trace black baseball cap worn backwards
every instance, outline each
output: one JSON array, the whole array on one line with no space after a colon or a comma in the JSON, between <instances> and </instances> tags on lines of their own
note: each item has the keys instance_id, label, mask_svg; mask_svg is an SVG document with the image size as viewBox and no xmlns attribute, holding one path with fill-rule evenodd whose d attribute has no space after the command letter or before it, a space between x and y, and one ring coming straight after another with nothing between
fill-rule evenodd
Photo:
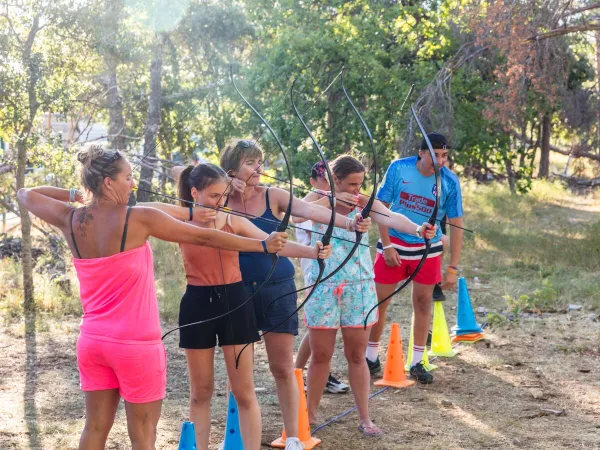
<instances>
[{"instance_id":1,"label":"black baseball cap worn backwards","mask_svg":"<svg viewBox=\"0 0 600 450\"><path fill-rule=\"evenodd\" d=\"M439 133L428 133L427 136L431 143L433 149L451 149L451 148L445 136ZM420 149L423 150L428 150L427 144L425 139L423 138L421 142Z\"/></svg>"}]
</instances>

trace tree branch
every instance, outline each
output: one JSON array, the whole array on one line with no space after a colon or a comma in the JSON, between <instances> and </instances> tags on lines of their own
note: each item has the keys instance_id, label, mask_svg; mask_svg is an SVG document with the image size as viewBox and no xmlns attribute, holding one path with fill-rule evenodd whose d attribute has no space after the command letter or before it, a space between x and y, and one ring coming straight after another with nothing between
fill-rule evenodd
<instances>
[{"instance_id":1,"label":"tree branch","mask_svg":"<svg viewBox=\"0 0 600 450\"><path fill-rule=\"evenodd\" d=\"M550 145L549 147L551 151L562 154L568 156L572 154L575 158L583 157L591 159L596 161L600 161L600 154L597 154L583 151L571 150L562 149L554 145ZM532 145L532 141L526 137L520 135L516 133L511 133L515 138L520 140L528 144L528 145Z\"/></svg>"},{"instance_id":2,"label":"tree branch","mask_svg":"<svg viewBox=\"0 0 600 450\"><path fill-rule=\"evenodd\" d=\"M600 3L597 3L593 4L578 8L571 10L565 11L564 15L562 17L563 19L570 16L584 12L589 10L596 9L600 8Z\"/></svg>"},{"instance_id":3,"label":"tree branch","mask_svg":"<svg viewBox=\"0 0 600 450\"><path fill-rule=\"evenodd\" d=\"M582 25L578 25L570 26L553 30L543 33L535 35L521 42L525 43L529 43L560 36L575 33L587 31L596 31L600 30L600 24L586 24Z\"/></svg>"}]
</instances>

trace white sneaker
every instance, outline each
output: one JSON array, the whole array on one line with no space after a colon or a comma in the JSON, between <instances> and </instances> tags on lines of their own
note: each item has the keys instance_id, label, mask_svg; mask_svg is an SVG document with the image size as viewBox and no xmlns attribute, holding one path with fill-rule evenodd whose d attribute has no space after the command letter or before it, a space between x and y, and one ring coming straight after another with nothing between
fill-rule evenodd
<instances>
[{"instance_id":1,"label":"white sneaker","mask_svg":"<svg viewBox=\"0 0 600 450\"><path fill-rule=\"evenodd\" d=\"M301 441L298 438L294 437L289 437L286 439L286 443L285 450L302 450L305 448Z\"/></svg>"}]
</instances>

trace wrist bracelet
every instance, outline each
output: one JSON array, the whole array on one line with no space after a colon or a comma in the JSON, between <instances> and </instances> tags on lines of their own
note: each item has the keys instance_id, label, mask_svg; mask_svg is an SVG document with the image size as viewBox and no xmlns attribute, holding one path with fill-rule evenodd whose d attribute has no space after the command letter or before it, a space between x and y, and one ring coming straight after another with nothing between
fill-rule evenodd
<instances>
[{"instance_id":1,"label":"wrist bracelet","mask_svg":"<svg viewBox=\"0 0 600 450\"><path fill-rule=\"evenodd\" d=\"M261 242L262 246L264 251L264 253L268 255L269 253L266 245L266 241L264 240L262 241Z\"/></svg>"},{"instance_id":2,"label":"wrist bracelet","mask_svg":"<svg viewBox=\"0 0 600 450\"><path fill-rule=\"evenodd\" d=\"M189 221L193 221L193 207L190 206L189 209Z\"/></svg>"},{"instance_id":3,"label":"wrist bracelet","mask_svg":"<svg viewBox=\"0 0 600 450\"><path fill-rule=\"evenodd\" d=\"M392 248L393 248L393 244L388 244L390 245L383 246L382 249L385 250Z\"/></svg>"},{"instance_id":4,"label":"wrist bracelet","mask_svg":"<svg viewBox=\"0 0 600 450\"><path fill-rule=\"evenodd\" d=\"M346 222L345 227L347 231L353 231L351 227L352 221L350 218L346 218Z\"/></svg>"},{"instance_id":5,"label":"wrist bracelet","mask_svg":"<svg viewBox=\"0 0 600 450\"><path fill-rule=\"evenodd\" d=\"M453 270L459 271L459 268L457 266L449 265L448 268L455 269Z\"/></svg>"},{"instance_id":6,"label":"wrist bracelet","mask_svg":"<svg viewBox=\"0 0 600 450\"><path fill-rule=\"evenodd\" d=\"M416 229L415 234L416 232L416 236L422 239L423 237L423 235L421 231L421 226L418 226Z\"/></svg>"},{"instance_id":7,"label":"wrist bracelet","mask_svg":"<svg viewBox=\"0 0 600 450\"><path fill-rule=\"evenodd\" d=\"M71 188L69 191L69 202L73 203L74 202L75 202L77 191L75 188Z\"/></svg>"}]
</instances>

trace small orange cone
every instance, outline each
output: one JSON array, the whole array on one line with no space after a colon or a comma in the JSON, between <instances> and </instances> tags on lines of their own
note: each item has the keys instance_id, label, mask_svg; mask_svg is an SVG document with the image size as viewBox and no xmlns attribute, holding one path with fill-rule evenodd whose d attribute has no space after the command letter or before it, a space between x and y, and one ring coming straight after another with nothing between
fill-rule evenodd
<instances>
[{"instance_id":1,"label":"small orange cone","mask_svg":"<svg viewBox=\"0 0 600 450\"><path fill-rule=\"evenodd\" d=\"M457 342L468 343L475 343L479 341L484 339L486 337L481 333L469 333L471 334L456 335L452 338L452 342L459 343Z\"/></svg>"},{"instance_id":2,"label":"small orange cone","mask_svg":"<svg viewBox=\"0 0 600 450\"><path fill-rule=\"evenodd\" d=\"M303 373L302 369L295 369L295 373L297 381L299 394L298 434L298 437L304 446L305 449L312 449L322 442L321 440L311 436L311 432L308 417L308 413L305 393L304 388ZM282 433L282 437L277 439L271 443L271 447L280 448L285 448L286 440L287 439L285 429L285 427Z\"/></svg>"},{"instance_id":3,"label":"small orange cone","mask_svg":"<svg viewBox=\"0 0 600 450\"><path fill-rule=\"evenodd\" d=\"M402 343L400 331L400 327L398 323L393 323L392 326L386 356L383 379L379 380L374 383L377 386L389 386L397 388L402 388L411 386L415 384L415 381L407 379L404 367L404 359L402 347Z\"/></svg>"}]
</instances>

